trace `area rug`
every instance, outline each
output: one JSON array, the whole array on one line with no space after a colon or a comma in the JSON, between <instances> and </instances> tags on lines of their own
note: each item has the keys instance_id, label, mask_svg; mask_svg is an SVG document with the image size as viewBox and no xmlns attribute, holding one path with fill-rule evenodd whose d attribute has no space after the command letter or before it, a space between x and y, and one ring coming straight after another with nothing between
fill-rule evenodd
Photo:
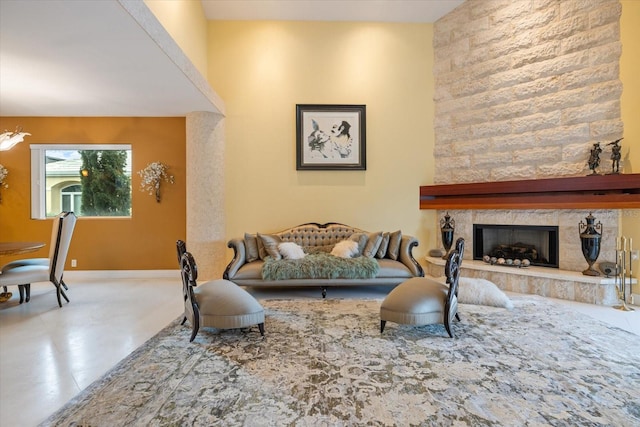
<instances>
[{"instance_id":1,"label":"area rug","mask_svg":"<svg viewBox=\"0 0 640 427\"><path fill-rule=\"evenodd\" d=\"M535 296L512 297L514 309L460 304L461 321L452 325L457 338L449 338L441 324L423 327L389 324L382 335L379 330L379 300L262 300L266 313L266 336L263 340L257 331L202 329L193 343L189 343L190 328L176 320L41 425L80 426L384 426L435 425L441 426L516 425L544 426L585 425L591 426L640 425L640 337L592 319Z\"/></svg>"}]
</instances>

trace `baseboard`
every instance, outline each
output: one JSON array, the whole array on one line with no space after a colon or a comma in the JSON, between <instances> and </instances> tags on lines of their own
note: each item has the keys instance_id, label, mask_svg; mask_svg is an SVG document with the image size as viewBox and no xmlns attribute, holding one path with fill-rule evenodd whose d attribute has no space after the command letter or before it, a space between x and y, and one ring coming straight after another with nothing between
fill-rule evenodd
<instances>
[{"instance_id":1,"label":"baseboard","mask_svg":"<svg viewBox=\"0 0 640 427\"><path fill-rule=\"evenodd\" d=\"M70 270L66 269L64 273L65 279L82 279L80 278L95 279L113 278L118 279L139 279L160 278L164 279L169 278L180 281L180 270L177 269L173 270Z\"/></svg>"}]
</instances>

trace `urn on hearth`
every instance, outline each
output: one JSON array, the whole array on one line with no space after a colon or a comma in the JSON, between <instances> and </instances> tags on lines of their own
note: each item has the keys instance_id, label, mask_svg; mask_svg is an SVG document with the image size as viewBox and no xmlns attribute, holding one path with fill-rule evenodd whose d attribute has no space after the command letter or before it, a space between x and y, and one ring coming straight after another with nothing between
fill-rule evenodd
<instances>
[{"instance_id":1,"label":"urn on hearth","mask_svg":"<svg viewBox=\"0 0 640 427\"><path fill-rule=\"evenodd\" d=\"M588 268L581 273L590 276L598 276L601 274L592 267L598 257L600 252L602 232L602 222L595 223L595 218L591 213L585 218L586 222L580 221L578 225L581 244L583 254L588 264Z\"/></svg>"},{"instance_id":2,"label":"urn on hearth","mask_svg":"<svg viewBox=\"0 0 640 427\"><path fill-rule=\"evenodd\" d=\"M455 222L447 212L444 218L441 218L440 222L442 241L445 251L445 255L441 258L447 259L448 254L451 247L453 243L453 239L455 230Z\"/></svg>"}]
</instances>

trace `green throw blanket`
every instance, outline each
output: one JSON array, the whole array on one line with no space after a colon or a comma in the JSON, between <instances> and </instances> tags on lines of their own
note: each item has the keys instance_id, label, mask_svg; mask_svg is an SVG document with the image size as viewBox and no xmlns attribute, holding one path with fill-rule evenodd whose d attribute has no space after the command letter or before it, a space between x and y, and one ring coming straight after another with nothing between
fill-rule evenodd
<instances>
[{"instance_id":1,"label":"green throw blanket","mask_svg":"<svg viewBox=\"0 0 640 427\"><path fill-rule=\"evenodd\" d=\"M271 257L267 257L262 268L262 280L310 279L367 279L374 278L377 274L379 267L378 263L372 258L365 257L349 258L343 258L324 253L319 253L315 254L308 254L304 258L295 260L275 260Z\"/></svg>"}]
</instances>

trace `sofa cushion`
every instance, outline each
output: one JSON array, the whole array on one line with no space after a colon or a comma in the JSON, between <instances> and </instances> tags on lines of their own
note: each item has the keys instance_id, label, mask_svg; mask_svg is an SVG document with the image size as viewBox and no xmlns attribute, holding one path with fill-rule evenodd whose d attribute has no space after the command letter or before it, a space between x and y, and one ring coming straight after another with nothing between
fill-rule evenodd
<instances>
[{"instance_id":1,"label":"sofa cushion","mask_svg":"<svg viewBox=\"0 0 640 427\"><path fill-rule=\"evenodd\" d=\"M256 236L248 233L244 233L244 239L246 251L246 262L251 262L256 261L259 257L258 247L257 240Z\"/></svg>"},{"instance_id":2,"label":"sofa cushion","mask_svg":"<svg viewBox=\"0 0 640 427\"><path fill-rule=\"evenodd\" d=\"M299 259L304 258L306 254L300 246L293 242L283 242L278 245L278 249L280 253L284 259Z\"/></svg>"},{"instance_id":3,"label":"sofa cushion","mask_svg":"<svg viewBox=\"0 0 640 427\"><path fill-rule=\"evenodd\" d=\"M400 230L394 232L389 234L389 244L387 253L387 257L393 260L397 260L399 256L400 247L402 238L402 234Z\"/></svg>"},{"instance_id":4,"label":"sofa cushion","mask_svg":"<svg viewBox=\"0 0 640 427\"><path fill-rule=\"evenodd\" d=\"M383 238L383 232L377 232L373 233L368 233L368 240L366 245L363 251L362 250L362 255L367 257L372 258L376 255Z\"/></svg>"},{"instance_id":5,"label":"sofa cushion","mask_svg":"<svg viewBox=\"0 0 640 427\"><path fill-rule=\"evenodd\" d=\"M368 234L360 232L356 233L351 234L348 240L351 240L357 242L358 246L358 254L362 254L366 246L368 239Z\"/></svg>"},{"instance_id":6,"label":"sofa cushion","mask_svg":"<svg viewBox=\"0 0 640 427\"><path fill-rule=\"evenodd\" d=\"M379 267L377 278L390 278L405 277L410 278L415 276L412 273L406 265L399 261L395 261L388 258L383 259L377 259Z\"/></svg>"},{"instance_id":7,"label":"sofa cushion","mask_svg":"<svg viewBox=\"0 0 640 427\"><path fill-rule=\"evenodd\" d=\"M337 243L331 252L331 254L337 257L346 258L350 258L358 254L358 243L352 240L344 240Z\"/></svg>"},{"instance_id":8,"label":"sofa cushion","mask_svg":"<svg viewBox=\"0 0 640 427\"><path fill-rule=\"evenodd\" d=\"M379 247L377 252L376 253L375 257L380 259L385 258L388 249L389 241L390 234L388 232L384 232L382 236L382 240Z\"/></svg>"},{"instance_id":9,"label":"sofa cushion","mask_svg":"<svg viewBox=\"0 0 640 427\"><path fill-rule=\"evenodd\" d=\"M259 260L253 262L242 265L231 279L235 280L262 280L262 267L265 261Z\"/></svg>"},{"instance_id":10,"label":"sofa cushion","mask_svg":"<svg viewBox=\"0 0 640 427\"><path fill-rule=\"evenodd\" d=\"M280 237L274 235L257 233L258 239L262 244L263 249L260 253L260 257L263 261L268 256L270 256L276 260L278 260L282 258L278 250L278 245L281 241ZM260 248L260 242L257 246Z\"/></svg>"}]
</instances>

